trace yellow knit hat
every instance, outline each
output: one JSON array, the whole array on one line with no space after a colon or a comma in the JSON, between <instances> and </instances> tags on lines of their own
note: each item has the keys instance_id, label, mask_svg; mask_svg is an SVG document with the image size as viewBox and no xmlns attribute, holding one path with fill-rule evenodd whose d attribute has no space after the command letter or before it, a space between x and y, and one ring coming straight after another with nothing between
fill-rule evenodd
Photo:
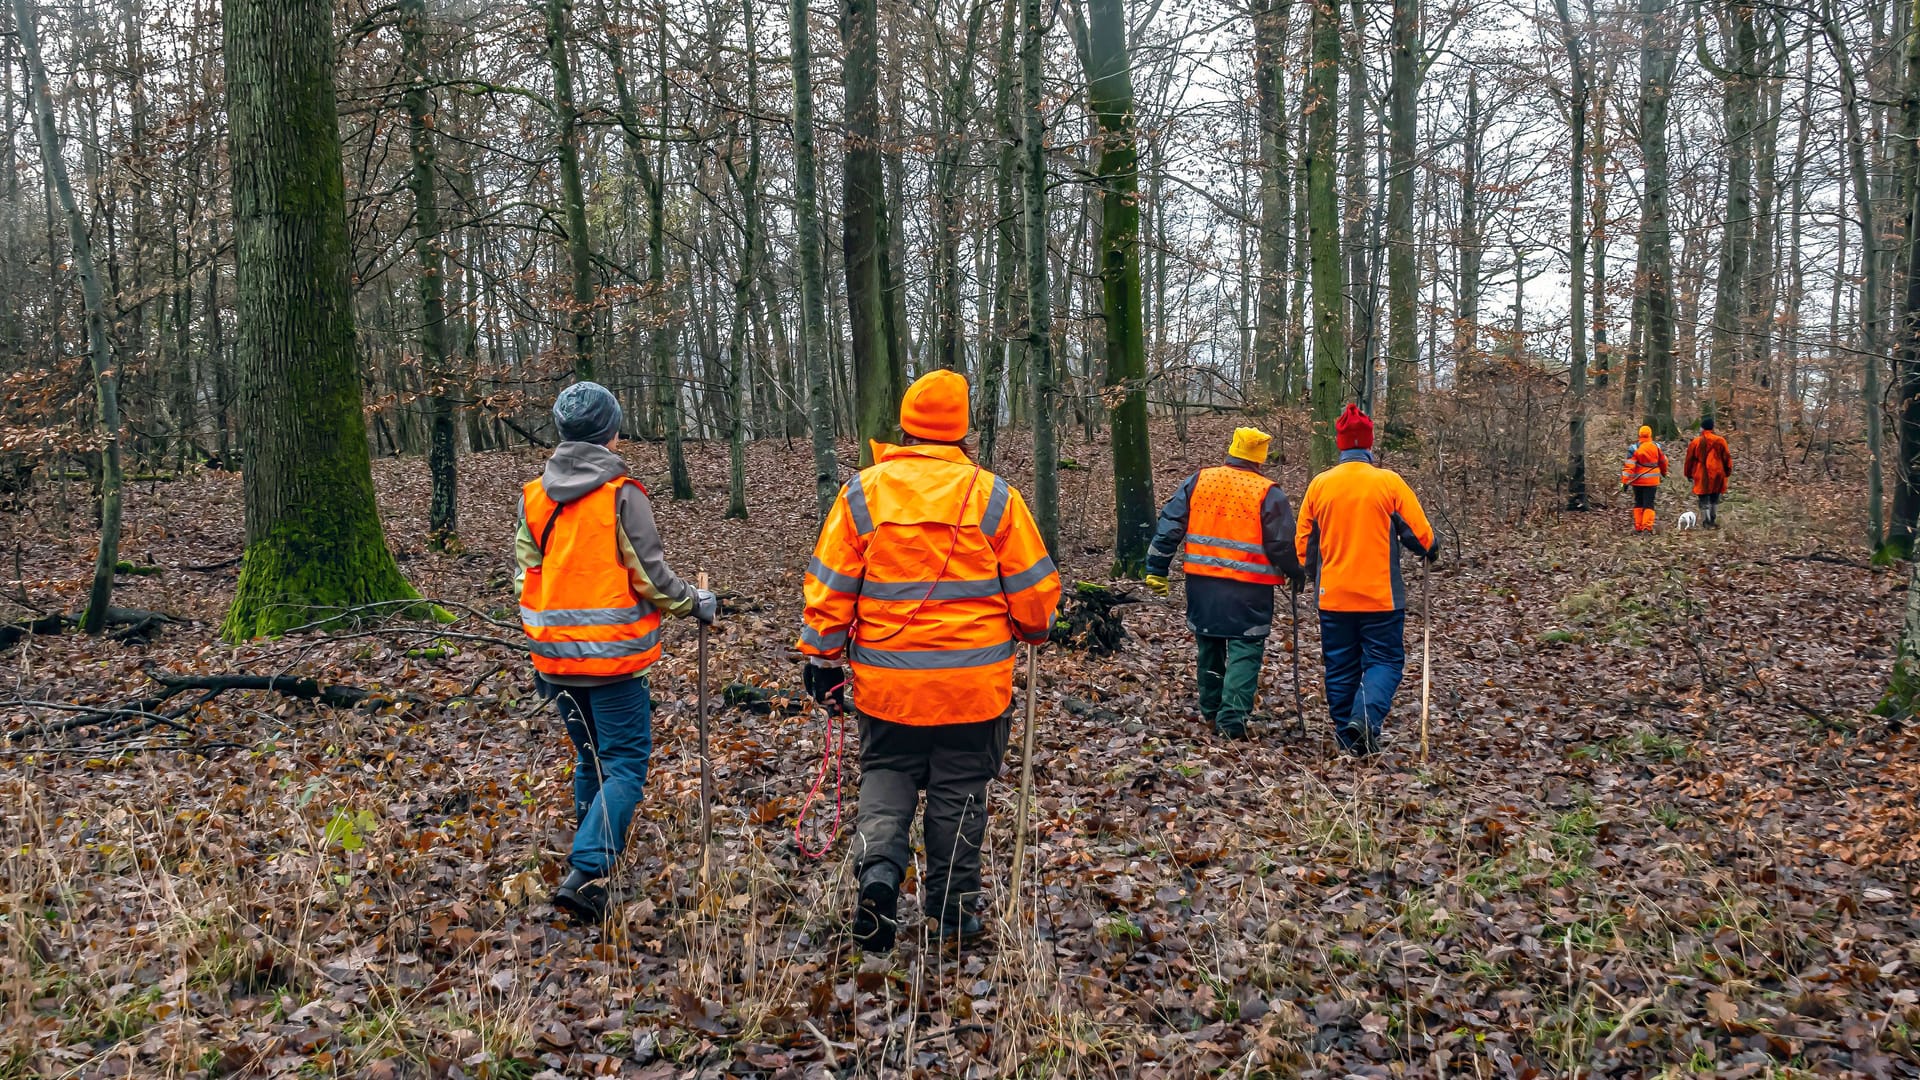
<instances>
[{"instance_id":1,"label":"yellow knit hat","mask_svg":"<svg viewBox=\"0 0 1920 1080\"><path fill-rule=\"evenodd\" d=\"M1643 425L1638 430L1638 438L1644 441L1652 439L1653 432L1650 426Z\"/></svg>"},{"instance_id":2,"label":"yellow knit hat","mask_svg":"<svg viewBox=\"0 0 1920 1080\"><path fill-rule=\"evenodd\" d=\"M1267 461L1272 436L1255 428L1241 427L1234 431L1229 451L1229 456L1261 465Z\"/></svg>"}]
</instances>

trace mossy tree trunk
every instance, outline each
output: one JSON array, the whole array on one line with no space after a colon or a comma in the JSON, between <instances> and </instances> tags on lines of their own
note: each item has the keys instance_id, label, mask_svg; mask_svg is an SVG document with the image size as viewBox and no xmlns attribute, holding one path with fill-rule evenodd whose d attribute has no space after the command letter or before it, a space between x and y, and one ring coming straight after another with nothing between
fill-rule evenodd
<instances>
[{"instance_id":1,"label":"mossy tree trunk","mask_svg":"<svg viewBox=\"0 0 1920 1080\"><path fill-rule=\"evenodd\" d=\"M1121 0L1089 0L1086 60L1089 105L1099 127L1100 258L1106 357L1104 396L1111 410L1116 521L1114 573L1128 578L1142 573L1157 517L1147 425L1145 336L1143 328L1138 157L1126 16Z\"/></svg>"},{"instance_id":2,"label":"mossy tree trunk","mask_svg":"<svg viewBox=\"0 0 1920 1080\"><path fill-rule=\"evenodd\" d=\"M1286 41L1289 24L1287 4L1278 0L1256 0L1252 13L1254 24L1254 67L1260 130L1260 160L1259 177L1260 227L1258 237L1259 277L1253 351L1254 391L1265 403L1277 402L1282 395L1285 378L1288 284L1286 263L1292 214L1288 138L1288 112L1285 102Z\"/></svg>"},{"instance_id":3,"label":"mossy tree trunk","mask_svg":"<svg viewBox=\"0 0 1920 1080\"><path fill-rule=\"evenodd\" d=\"M237 593L221 632L229 642L271 635L366 604L415 598L386 545L374 499L349 283L349 248L334 77L336 61L332 5L326 0L228 0L224 12L226 101L231 127L239 409L247 441L244 485L247 544Z\"/></svg>"},{"instance_id":4,"label":"mossy tree trunk","mask_svg":"<svg viewBox=\"0 0 1920 1080\"><path fill-rule=\"evenodd\" d=\"M1568 94L1571 146L1569 218L1570 316L1570 359L1569 386L1571 399L1567 467L1567 510L1579 512L1588 509L1586 452L1588 360L1586 333L1586 244L1588 235L1585 180L1590 72L1580 36L1572 23L1568 0L1555 0L1562 40L1570 65Z\"/></svg>"},{"instance_id":5,"label":"mossy tree trunk","mask_svg":"<svg viewBox=\"0 0 1920 1080\"><path fill-rule=\"evenodd\" d=\"M1416 174L1416 100L1422 76L1422 29L1420 0L1395 0L1393 4L1390 159L1388 174L1387 265L1390 340L1385 364L1387 388L1384 433L1389 443L1397 445L1412 437L1414 393L1418 373L1416 245L1414 231L1414 190Z\"/></svg>"},{"instance_id":6,"label":"mossy tree trunk","mask_svg":"<svg viewBox=\"0 0 1920 1080\"><path fill-rule=\"evenodd\" d=\"M1674 415L1674 342L1675 328L1668 144L1668 117L1677 58L1668 0L1640 0L1642 46L1641 61L1640 136L1645 175L1642 187L1642 241L1644 248L1642 287L1645 315L1644 372L1647 380L1644 423L1652 427L1656 438L1673 438L1679 433Z\"/></svg>"}]
</instances>

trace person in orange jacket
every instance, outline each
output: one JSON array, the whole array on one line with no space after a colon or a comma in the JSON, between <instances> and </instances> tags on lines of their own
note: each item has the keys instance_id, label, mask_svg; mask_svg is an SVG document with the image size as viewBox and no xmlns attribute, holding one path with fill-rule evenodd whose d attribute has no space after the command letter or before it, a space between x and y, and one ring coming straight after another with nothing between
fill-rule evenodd
<instances>
[{"instance_id":1,"label":"person in orange jacket","mask_svg":"<svg viewBox=\"0 0 1920 1080\"><path fill-rule=\"evenodd\" d=\"M714 623L718 606L714 594L691 586L667 567L648 496L615 451L623 412L613 394L599 384L580 381L560 392L551 411L561 439L540 476L522 488L515 544L516 587L540 696L556 705L578 754L574 777L575 834L566 877L553 896L552 904L581 923L603 919L607 892L597 883L617 862L646 780L651 749L649 667L660 658L661 612Z\"/></svg>"},{"instance_id":2,"label":"person in orange jacket","mask_svg":"<svg viewBox=\"0 0 1920 1080\"><path fill-rule=\"evenodd\" d=\"M1658 489L1663 479L1669 473L1669 462L1663 450L1654 442L1651 427L1643 425L1638 429L1638 443L1625 460L1621 479L1622 487L1632 489L1634 500L1634 532L1652 532L1655 528L1655 508Z\"/></svg>"},{"instance_id":3,"label":"person in orange jacket","mask_svg":"<svg viewBox=\"0 0 1920 1080\"><path fill-rule=\"evenodd\" d=\"M1340 747L1351 755L1364 756L1377 753L1384 722L1404 674L1405 589L1396 544L1429 561L1437 559L1438 539L1413 491L1398 474L1375 464L1372 452L1374 432L1370 418L1351 403L1335 424L1339 463L1312 479L1302 501L1295 539L1298 558L1317 583L1327 701Z\"/></svg>"},{"instance_id":4,"label":"person in orange jacket","mask_svg":"<svg viewBox=\"0 0 1920 1080\"><path fill-rule=\"evenodd\" d=\"M980 851L985 837L988 783L999 774L1008 742L1016 644L1046 642L1061 592L1059 576L1021 494L971 459L964 445L971 413L966 378L944 368L923 376L906 391L900 411L905 445L874 444L875 463L845 484L823 526L804 582L805 612L799 650L807 656L806 687L811 697L833 709L850 703L859 726L861 778L856 819L855 858L859 889L850 935L863 947L881 952L893 947L900 885L911 858L908 833L923 789L926 855L921 904L943 938L965 940L985 932L975 909L981 885Z\"/></svg>"},{"instance_id":5,"label":"person in orange jacket","mask_svg":"<svg viewBox=\"0 0 1920 1080\"><path fill-rule=\"evenodd\" d=\"M1701 420L1701 433L1690 442L1684 461L1683 475L1693 482L1693 491L1699 502L1701 526L1717 530L1717 508L1726 491L1731 471L1730 449L1727 441L1716 433L1714 417L1710 413Z\"/></svg>"},{"instance_id":6,"label":"person in orange jacket","mask_svg":"<svg viewBox=\"0 0 1920 1080\"><path fill-rule=\"evenodd\" d=\"M1293 543L1294 513L1282 488L1263 473L1272 436L1251 427L1234 431L1225 463L1202 470L1190 477L1163 509L1146 564L1145 584L1159 596L1169 593L1168 575L1175 553L1185 553L1187 622L1197 641L1199 701L1202 717L1224 739L1245 739L1247 720L1256 696L1265 645L1274 618L1274 588L1285 581L1297 596L1305 582Z\"/></svg>"}]
</instances>

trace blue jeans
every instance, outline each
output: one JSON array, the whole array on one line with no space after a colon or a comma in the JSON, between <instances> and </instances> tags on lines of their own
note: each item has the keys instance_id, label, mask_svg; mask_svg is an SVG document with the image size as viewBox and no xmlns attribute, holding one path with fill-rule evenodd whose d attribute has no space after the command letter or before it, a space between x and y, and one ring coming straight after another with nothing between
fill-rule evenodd
<instances>
[{"instance_id":1,"label":"blue jeans","mask_svg":"<svg viewBox=\"0 0 1920 1080\"><path fill-rule=\"evenodd\" d=\"M555 702L578 753L574 782L574 810L577 829L569 861L572 868L595 877L607 876L623 850L628 829L643 794L651 754L650 687L645 676L594 687L561 686L539 680L540 696Z\"/></svg>"},{"instance_id":2,"label":"blue jeans","mask_svg":"<svg viewBox=\"0 0 1920 1080\"><path fill-rule=\"evenodd\" d=\"M1370 612L1320 612L1320 618L1327 699L1340 747L1350 752L1363 748L1363 732L1367 746L1377 741L1405 670L1404 611Z\"/></svg>"}]
</instances>

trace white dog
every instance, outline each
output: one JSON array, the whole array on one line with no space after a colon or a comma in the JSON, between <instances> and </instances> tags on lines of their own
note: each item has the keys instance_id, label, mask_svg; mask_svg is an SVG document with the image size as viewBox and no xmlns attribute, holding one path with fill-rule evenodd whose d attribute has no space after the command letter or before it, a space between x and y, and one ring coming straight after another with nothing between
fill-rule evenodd
<instances>
[{"instance_id":1,"label":"white dog","mask_svg":"<svg viewBox=\"0 0 1920 1080\"><path fill-rule=\"evenodd\" d=\"M1677 524L1677 528L1682 531L1692 530L1696 528L1698 523L1695 511L1687 511L1680 514Z\"/></svg>"}]
</instances>

